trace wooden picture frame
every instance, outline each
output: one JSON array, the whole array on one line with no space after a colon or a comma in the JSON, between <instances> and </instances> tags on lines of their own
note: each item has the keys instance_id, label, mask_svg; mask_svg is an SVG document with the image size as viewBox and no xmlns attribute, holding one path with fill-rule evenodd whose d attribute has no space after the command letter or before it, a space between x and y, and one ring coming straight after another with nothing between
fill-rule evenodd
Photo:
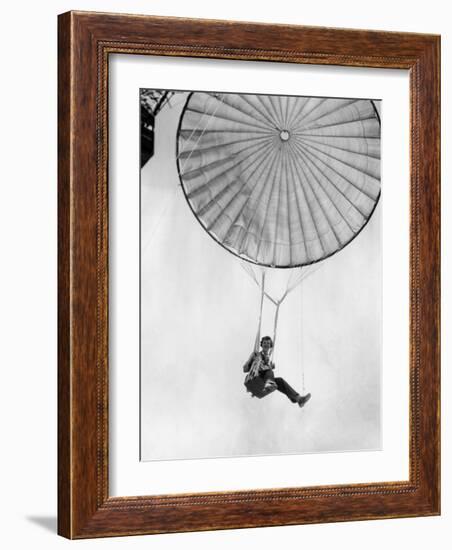
<instances>
[{"instance_id":1,"label":"wooden picture frame","mask_svg":"<svg viewBox=\"0 0 452 550\"><path fill-rule=\"evenodd\" d=\"M58 207L59 211L58 276L59 307L58 324L58 533L69 538L81 538L252 527L434 515L440 514L440 188L440 38L433 35L215 21L82 12L70 12L59 16L59 62ZM410 76L410 372L409 481L208 493L110 497L108 486L108 377L108 93L109 54L127 54L216 58L362 67L408 69Z\"/></svg>"}]
</instances>

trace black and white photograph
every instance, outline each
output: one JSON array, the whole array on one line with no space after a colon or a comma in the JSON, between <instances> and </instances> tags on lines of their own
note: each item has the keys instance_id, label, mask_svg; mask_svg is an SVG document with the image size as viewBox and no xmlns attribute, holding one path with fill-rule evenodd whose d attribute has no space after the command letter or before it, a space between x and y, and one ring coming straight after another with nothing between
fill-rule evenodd
<instances>
[{"instance_id":1,"label":"black and white photograph","mask_svg":"<svg viewBox=\"0 0 452 550\"><path fill-rule=\"evenodd\" d=\"M141 115L140 240L141 244L140 271L140 457L141 461L380 450L381 446L381 391L382 283L380 148L382 102L375 98L340 98L169 90L141 88L139 102Z\"/></svg>"},{"instance_id":2,"label":"black and white photograph","mask_svg":"<svg viewBox=\"0 0 452 550\"><path fill-rule=\"evenodd\" d=\"M3 268L0 275L2 466L1 489L2 547L6 550L180 550L391 550L448 550L452 536L452 369L452 289L452 171L451 138L452 20L448 3L378 1L262 2L190 0L51 0L41 3L19 1L3 3L1 113L2 146L0 220Z\"/></svg>"}]
</instances>

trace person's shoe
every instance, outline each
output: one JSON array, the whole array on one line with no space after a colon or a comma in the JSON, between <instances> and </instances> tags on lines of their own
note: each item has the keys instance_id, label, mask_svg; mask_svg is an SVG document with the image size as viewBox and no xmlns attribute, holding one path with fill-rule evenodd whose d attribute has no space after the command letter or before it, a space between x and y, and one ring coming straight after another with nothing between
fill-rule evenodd
<instances>
[{"instance_id":1,"label":"person's shoe","mask_svg":"<svg viewBox=\"0 0 452 550\"><path fill-rule=\"evenodd\" d=\"M310 400L311 396L311 394L309 393L307 394L299 397L298 402L299 407L301 408Z\"/></svg>"}]
</instances>

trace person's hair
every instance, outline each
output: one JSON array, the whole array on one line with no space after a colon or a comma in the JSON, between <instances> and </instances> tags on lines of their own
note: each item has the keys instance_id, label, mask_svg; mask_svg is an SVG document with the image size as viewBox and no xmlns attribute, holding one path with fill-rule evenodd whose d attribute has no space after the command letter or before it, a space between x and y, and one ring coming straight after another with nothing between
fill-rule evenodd
<instances>
[{"instance_id":1,"label":"person's hair","mask_svg":"<svg viewBox=\"0 0 452 550\"><path fill-rule=\"evenodd\" d=\"M271 337L269 336L265 336L261 338L260 346L261 345L262 347L263 342L266 341L270 341L272 348L273 346L273 341Z\"/></svg>"}]
</instances>

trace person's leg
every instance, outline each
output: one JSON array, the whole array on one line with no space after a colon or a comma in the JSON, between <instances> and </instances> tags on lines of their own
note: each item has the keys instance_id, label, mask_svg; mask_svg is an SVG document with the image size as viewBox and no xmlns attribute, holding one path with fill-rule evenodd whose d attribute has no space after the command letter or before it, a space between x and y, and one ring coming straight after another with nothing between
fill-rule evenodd
<instances>
[{"instance_id":1,"label":"person's leg","mask_svg":"<svg viewBox=\"0 0 452 550\"><path fill-rule=\"evenodd\" d=\"M293 389L283 378L279 377L274 378L278 390L283 393L288 397L291 402L295 403L299 403L301 395Z\"/></svg>"},{"instance_id":2,"label":"person's leg","mask_svg":"<svg viewBox=\"0 0 452 550\"><path fill-rule=\"evenodd\" d=\"M275 379L274 376L273 370L269 369L266 370L261 372L260 371L260 376L265 380L263 381L273 380Z\"/></svg>"},{"instance_id":3,"label":"person's leg","mask_svg":"<svg viewBox=\"0 0 452 550\"><path fill-rule=\"evenodd\" d=\"M276 388L282 393L286 395L292 403L297 403L301 407L303 407L311 397L311 393L302 396L291 387L282 377L275 378L273 370L267 370L260 373L260 376L265 380L266 386L272 384L276 384Z\"/></svg>"},{"instance_id":4,"label":"person's leg","mask_svg":"<svg viewBox=\"0 0 452 550\"><path fill-rule=\"evenodd\" d=\"M263 379L265 382L266 387L275 387L275 379L273 371L270 369L263 371L259 374Z\"/></svg>"}]
</instances>

